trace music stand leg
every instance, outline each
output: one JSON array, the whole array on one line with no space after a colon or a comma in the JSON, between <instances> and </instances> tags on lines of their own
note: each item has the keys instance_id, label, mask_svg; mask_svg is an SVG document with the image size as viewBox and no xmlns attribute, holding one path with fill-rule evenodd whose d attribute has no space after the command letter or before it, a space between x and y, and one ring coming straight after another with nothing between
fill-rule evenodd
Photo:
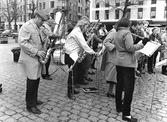
<instances>
[{"instance_id":1,"label":"music stand leg","mask_svg":"<svg viewBox=\"0 0 167 122\"><path fill-rule=\"evenodd\" d=\"M150 114L152 111L152 109L154 98L156 91L156 87L158 78L157 77L157 73L156 76L154 86L153 94L151 102Z\"/></svg>"}]
</instances>

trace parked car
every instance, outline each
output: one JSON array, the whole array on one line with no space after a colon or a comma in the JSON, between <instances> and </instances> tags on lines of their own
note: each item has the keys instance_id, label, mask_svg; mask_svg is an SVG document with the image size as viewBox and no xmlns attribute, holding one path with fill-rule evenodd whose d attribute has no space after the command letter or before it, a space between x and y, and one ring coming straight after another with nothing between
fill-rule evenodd
<instances>
[{"instance_id":1,"label":"parked car","mask_svg":"<svg viewBox=\"0 0 167 122\"><path fill-rule=\"evenodd\" d=\"M15 38L18 37L18 32L12 32L11 35L11 37Z\"/></svg>"},{"instance_id":2,"label":"parked car","mask_svg":"<svg viewBox=\"0 0 167 122\"><path fill-rule=\"evenodd\" d=\"M0 36L4 30L5 29L0 29Z\"/></svg>"},{"instance_id":3,"label":"parked car","mask_svg":"<svg viewBox=\"0 0 167 122\"><path fill-rule=\"evenodd\" d=\"M2 32L1 36L4 37L10 37L12 32L12 30L6 30Z\"/></svg>"}]
</instances>

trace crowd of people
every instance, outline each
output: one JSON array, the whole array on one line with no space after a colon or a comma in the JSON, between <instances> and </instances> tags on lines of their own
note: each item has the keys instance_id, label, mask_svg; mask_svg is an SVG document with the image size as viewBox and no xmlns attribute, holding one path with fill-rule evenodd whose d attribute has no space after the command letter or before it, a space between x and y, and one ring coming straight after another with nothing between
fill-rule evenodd
<instances>
[{"instance_id":1,"label":"crowd of people","mask_svg":"<svg viewBox=\"0 0 167 122\"><path fill-rule=\"evenodd\" d=\"M116 108L117 112L122 112L122 119L128 121L137 122L137 119L131 116L131 103L132 101L136 75L140 76L147 71L150 74L155 73L154 69L158 54L160 54L160 58L158 60L160 61L166 58L166 52L165 48L167 45L167 37L166 33L160 35L159 28L155 27L151 30L148 28L149 24L147 21L131 21L127 18L122 18L115 24L111 30L107 31L106 26L100 23L90 23L89 18L84 15L77 23L74 27L71 23L68 26L68 34L64 45L65 61L64 61L66 66L67 64L69 68L69 72L67 84L67 95L69 99L74 100L75 98L75 94L79 94L79 90L76 88L80 88L82 84L83 85L87 85L94 80L87 74L94 75L96 72L92 69L96 69L95 63L98 56L102 57L101 64L100 62L102 72L103 70L105 74L104 78L109 85L108 91L105 96L115 98ZM41 111L36 106L44 103L38 100L38 88L41 75L43 79L52 80L51 76L49 74L49 65L51 60L51 56L49 56L49 60L44 64L39 63L39 58L44 58L46 55L46 51L48 48L46 45L50 42L49 39L50 36L55 36L53 32L54 28L56 24L53 19L48 17L43 11L37 11L34 18L25 23L20 29L18 38L21 49L20 57L18 64L20 74L24 73L27 79L26 94L26 107L28 111L37 114L41 114ZM155 51L152 56L149 57L143 54L140 54L140 58L137 58L138 51L146 45L148 41L155 41L161 44L160 48ZM167 75L166 65L162 65L162 74ZM82 61L78 63L78 59L85 54L82 53L86 54ZM76 53L79 58L76 59ZM122 94L124 91L124 95Z\"/></svg>"}]
</instances>

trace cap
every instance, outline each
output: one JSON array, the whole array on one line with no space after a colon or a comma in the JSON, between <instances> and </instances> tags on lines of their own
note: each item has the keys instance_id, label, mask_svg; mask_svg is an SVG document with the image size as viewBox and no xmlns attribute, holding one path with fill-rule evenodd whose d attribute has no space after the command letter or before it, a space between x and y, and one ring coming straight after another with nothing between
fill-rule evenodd
<instances>
[{"instance_id":1,"label":"cap","mask_svg":"<svg viewBox=\"0 0 167 122\"><path fill-rule=\"evenodd\" d=\"M40 10L39 10L35 12L35 14L40 16L44 21L48 20L48 16L47 15L44 11Z\"/></svg>"},{"instance_id":2,"label":"cap","mask_svg":"<svg viewBox=\"0 0 167 122\"><path fill-rule=\"evenodd\" d=\"M152 33L153 31L158 29L159 28L155 27L152 29Z\"/></svg>"},{"instance_id":3,"label":"cap","mask_svg":"<svg viewBox=\"0 0 167 122\"><path fill-rule=\"evenodd\" d=\"M82 21L83 19L89 21L89 18L86 16L82 16L81 19Z\"/></svg>"}]
</instances>

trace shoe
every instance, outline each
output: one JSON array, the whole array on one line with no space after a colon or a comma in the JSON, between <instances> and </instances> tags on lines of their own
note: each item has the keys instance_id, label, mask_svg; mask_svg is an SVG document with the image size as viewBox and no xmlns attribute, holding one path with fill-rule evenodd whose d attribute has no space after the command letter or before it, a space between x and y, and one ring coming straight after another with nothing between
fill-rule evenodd
<instances>
[{"instance_id":1,"label":"shoe","mask_svg":"<svg viewBox=\"0 0 167 122\"><path fill-rule=\"evenodd\" d=\"M79 88L82 87L78 84L75 84L74 86L75 88Z\"/></svg>"},{"instance_id":2,"label":"shoe","mask_svg":"<svg viewBox=\"0 0 167 122\"><path fill-rule=\"evenodd\" d=\"M73 92L68 92L67 95L69 99L73 100L77 99L75 97L72 93Z\"/></svg>"},{"instance_id":3,"label":"shoe","mask_svg":"<svg viewBox=\"0 0 167 122\"><path fill-rule=\"evenodd\" d=\"M43 77L43 79L49 80L53 80L52 79L51 77Z\"/></svg>"},{"instance_id":4,"label":"shoe","mask_svg":"<svg viewBox=\"0 0 167 122\"><path fill-rule=\"evenodd\" d=\"M94 75L96 73L94 72L88 72L88 74Z\"/></svg>"},{"instance_id":5,"label":"shoe","mask_svg":"<svg viewBox=\"0 0 167 122\"><path fill-rule=\"evenodd\" d=\"M130 122L137 122L139 120L135 118L134 119L131 115L131 118L129 118L125 116L123 116L122 119L123 120Z\"/></svg>"},{"instance_id":6,"label":"shoe","mask_svg":"<svg viewBox=\"0 0 167 122\"><path fill-rule=\"evenodd\" d=\"M29 108L27 106L27 111L31 112L29 113L37 114L41 114L41 111L35 107Z\"/></svg>"},{"instance_id":7,"label":"shoe","mask_svg":"<svg viewBox=\"0 0 167 122\"><path fill-rule=\"evenodd\" d=\"M148 71L149 74L152 74L152 71Z\"/></svg>"},{"instance_id":8,"label":"shoe","mask_svg":"<svg viewBox=\"0 0 167 122\"><path fill-rule=\"evenodd\" d=\"M37 105L42 105L44 103L41 101L37 101Z\"/></svg>"},{"instance_id":9,"label":"shoe","mask_svg":"<svg viewBox=\"0 0 167 122\"><path fill-rule=\"evenodd\" d=\"M86 81L84 81L78 84L83 85L88 85L90 83Z\"/></svg>"},{"instance_id":10,"label":"shoe","mask_svg":"<svg viewBox=\"0 0 167 122\"><path fill-rule=\"evenodd\" d=\"M74 90L74 94L79 94L81 92Z\"/></svg>"},{"instance_id":11,"label":"shoe","mask_svg":"<svg viewBox=\"0 0 167 122\"><path fill-rule=\"evenodd\" d=\"M84 78L84 79L90 82L94 81L93 80L93 79L85 77Z\"/></svg>"},{"instance_id":12,"label":"shoe","mask_svg":"<svg viewBox=\"0 0 167 122\"><path fill-rule=\"evenodd\" d=\"M110 97L115 98L116 97L114 93L112 93L112 94L107 92L107 97Z\"/></svg>"},{"instance_id":13,"label":"shoe","mask_svg":"<svg viewBox=\"0 0 167 122\"><path fill-rule=\"evenodd\" d=\"M121 107L120 109L116 109L116 110L118 113L123 112L123 109Z\"/></svg>"}]
</instances>

